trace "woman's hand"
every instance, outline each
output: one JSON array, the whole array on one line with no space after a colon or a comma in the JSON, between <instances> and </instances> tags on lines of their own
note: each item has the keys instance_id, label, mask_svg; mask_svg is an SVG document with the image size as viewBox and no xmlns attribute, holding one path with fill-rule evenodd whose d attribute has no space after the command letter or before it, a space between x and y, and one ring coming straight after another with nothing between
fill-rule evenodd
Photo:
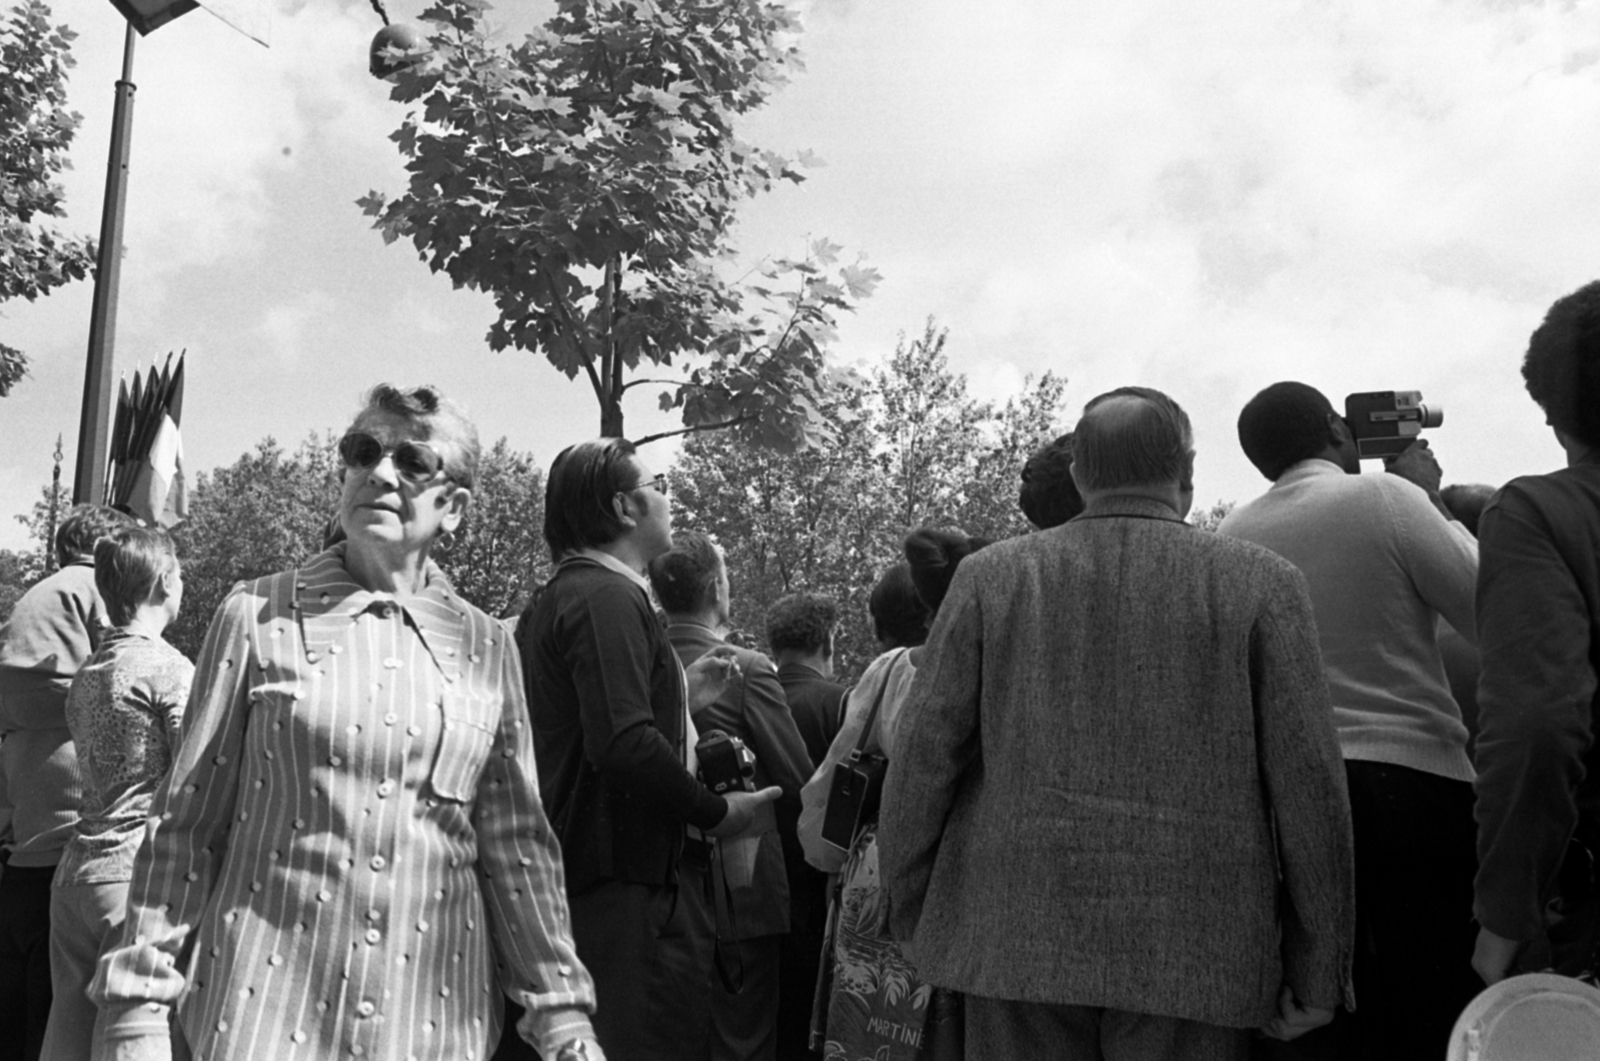
<instances>
[{"instance_id":1,"label":"woman's hand","mask_svg":"<svg viewBox=\"0 0 1600 1061\"><path fill-rule=\"evenodd\" d=\"M743 677L736 659L736 649L732 646L723 645L711 650L686 669L688 681L689 707L691 714L696 713L713 703Z\"/></svg>"},{"instance_id":2,"label":"woman's hand","mask_svg":"<svg viewBox=\"0 0 1600 1061\"><path fill-rule=\"evenodd\" d=\"M110 1047L109 1054L111 1061L173 1061L173 1051L170 1037L164 1034L112 1039L107 1045Z\"/></svg>"}]
</instances>

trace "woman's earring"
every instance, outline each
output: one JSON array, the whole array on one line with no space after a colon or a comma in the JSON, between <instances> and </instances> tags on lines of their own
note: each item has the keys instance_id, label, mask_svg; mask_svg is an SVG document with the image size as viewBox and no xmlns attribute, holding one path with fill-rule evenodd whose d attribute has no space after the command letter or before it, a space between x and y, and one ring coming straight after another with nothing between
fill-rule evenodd
<instances>
[{"instance_id":1,"label":"woman's earring","mask_svg":"<svg viewBox=\"0 0 1600 1061\"><path fill-rule=\"evenodd\" d=\"M457 540L454 531L446 530L439 536L438 543L438 547L444 551L448 551L454 548Z\"/></svg>"}]
</instances>

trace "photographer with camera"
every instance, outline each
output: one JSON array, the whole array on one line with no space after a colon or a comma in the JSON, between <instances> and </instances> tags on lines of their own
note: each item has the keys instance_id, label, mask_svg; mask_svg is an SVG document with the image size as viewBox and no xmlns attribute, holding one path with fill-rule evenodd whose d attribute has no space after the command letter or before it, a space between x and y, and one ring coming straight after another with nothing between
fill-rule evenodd
<instances>
[{"instance_id":1,"label":"photographer with camera","mask_svg":"<svg viewBox=\"0 0 1600 1061\"><path fill-rule=\"evenodd\" d=\"M716 970L712 975L708 1052L709 1061L771 1061L776 1057L780 943L790 929L788 877L774 803L760 806L752 823L743 832L717 840L707 915L715 926ZM700 737L697 750L702 781L713 793L781 788L780 801L797 810L801 788L812 774L812 764L772 663L759 652L743 648L730 649L743 681L730 682L718 697L693 715ZM730 652L723 635L730 622L730 589L722 550L703 534L685 533L675 536L673 547L650 562L649 578L667 619L666 637L686 669L711 652ZM679 901L703 904L709 897L684 893Z\"/></svg>"},{"instance_id":2,"label":"photographer with camera","mask_svg":"<svg viewBox=\"0 0 1600 1061\"><path fill-rule=\"evenodd\" d=\"M1413 391L1352 395L1346 409L1361 410L1361 419L1341 417L1322 393L1300 382L1271 385L1251 399L1238 418L1239 438L1247 457L1273 484L1264 496L1232 510L1219 532L1267 547L1297 565L1309 583L1336 730L1345 762L1355 839L1358 942L1353 975L1357 1008L1295 1046L1340 1057L1409 1059L1441 1055L1456 1018L1478 989L1470 967L1473 939L1470 882L1475 872L1472 777L1460 707L1452 697L1435 635L1438 616L1473 640L1476 542L1439 497L1440 465L1416 432L1429 414ZM1388 474L1360 475L1361 456L1385 456ZM1377 452L1368 451L1371 424L1389 425ZM1411 424L1410 437L1395 437L1395 424Z\"/></svg>"}]
</instances>

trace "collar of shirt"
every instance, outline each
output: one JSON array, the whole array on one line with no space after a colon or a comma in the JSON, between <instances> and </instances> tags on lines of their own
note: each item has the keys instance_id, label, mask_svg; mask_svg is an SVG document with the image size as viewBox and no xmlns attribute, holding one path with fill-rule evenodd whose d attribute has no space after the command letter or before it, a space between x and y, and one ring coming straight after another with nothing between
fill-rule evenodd
<instances>
[{"instance_id":1,"label":"collar of shirt","mask_svg":"<svg viewBox=\"0 0 1600 1061\"><path fill-rule=\"evenodd\" d=\"M1183 523L1183 518L1167 504L1151 498L1136 496L1117 495L1097 498L1089 503L1078 519L1088 519L1112 517L1129 517L1159 519Z\"/></svg>"},{"instance_id":2,"label":"collar of shirt","mask_svg":"<svg viewBox=\"0 0 1600 1061\"><path fill-rule=\"evenodd\" d=\"M1337 464L1321 458L1309 458L1293 465L1281 474L1272 486L1288 485L1312 478L1337 476L1341 477L1349 474Z\"/></svg>"},{"instance_id":3,"label":"collar of shirt","mask_svg":"<svg viewBox=\"0 0 1600 1061\"><path fill-rule=\"evenodd\" d=\"M571 555L589 560L624 576L637 585L649 596L650 592L650 585L647 578L641 573L633 569L615 557L598 549L584 548L576 551Z\"/></svg>"},{"instance_id":4,"label":"collar of shirt","mask_svg":"<svg viewBox=\"0 0 1600 1061\"><path fill-rule=\"evenodd\" d=\"M782 663L778 668L778 677L791 676L831 680L820 670L806 663L792 660Z\"/></svg>"},{"instance_id":5,"label":"collar of shirt","mask_svg":"<svg viewBox=\"0 0 1600 1061\"><path fill-rule=\"evenodd\" d=\"M308 660L315 663L328 651L341 651L349 630L368 611L385 618L398 613L410 620L434 661L451 681L457 676L467 614L448 581L433 560L426 564L423 588L402 603L391 595L369 591L356 584L343 565L345 545L340 543L313 558L297 572L293 606L299 614Z\"/></svg>"}]
</instances>

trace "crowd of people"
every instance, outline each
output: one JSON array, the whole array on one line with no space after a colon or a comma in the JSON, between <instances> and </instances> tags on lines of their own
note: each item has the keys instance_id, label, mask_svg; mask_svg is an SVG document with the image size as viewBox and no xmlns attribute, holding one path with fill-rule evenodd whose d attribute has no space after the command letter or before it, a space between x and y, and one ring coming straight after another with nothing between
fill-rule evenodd
<instances>
[{"instance_id":1,"label":"crowd of people","mask_svg":"<svg viewBox=\"0 0 1600 1061\"><path fill-rule=\"evenodd\" d=\"M0 1059L131 1061L371 1058L377 1061L800 1061L1443 1057L1454 1020L1481 989L1520 971L1598 972L1600 781L1592 771L1600 660L1600 282L1558 300L1532 336L1522 371L1570 466L1489 488L1448 488L1426 440L1364 476L1352 428L1318 389L1294 381L1267 386L1239 412L1239 444L1271 486L1206 532L1185 521L1194 496L1192 428L1181 405L1156 389L1125 386L1092 399L1074 428L1023 467L1019 503L1038 531L1002 542L916 527L869 597L880 654L848 689L834 675L835 604L811 592L786 595L764 617L767 654L733 636L728 565L712 537L673 531L668 482L621 438L571 445L548 470L544 533L556 570L518 617L497 621L460 598L430 558L469 519L480 444L472 422L436 389L376 387L339 442L343 487L331 545L298 568L239 583L221 605L193 664L161 639L183 604L182 566L169 536L100 506L74 508L56 534L59 568L21 597L0 637L0 1030Z\"/></svg>"}]
</instances>

